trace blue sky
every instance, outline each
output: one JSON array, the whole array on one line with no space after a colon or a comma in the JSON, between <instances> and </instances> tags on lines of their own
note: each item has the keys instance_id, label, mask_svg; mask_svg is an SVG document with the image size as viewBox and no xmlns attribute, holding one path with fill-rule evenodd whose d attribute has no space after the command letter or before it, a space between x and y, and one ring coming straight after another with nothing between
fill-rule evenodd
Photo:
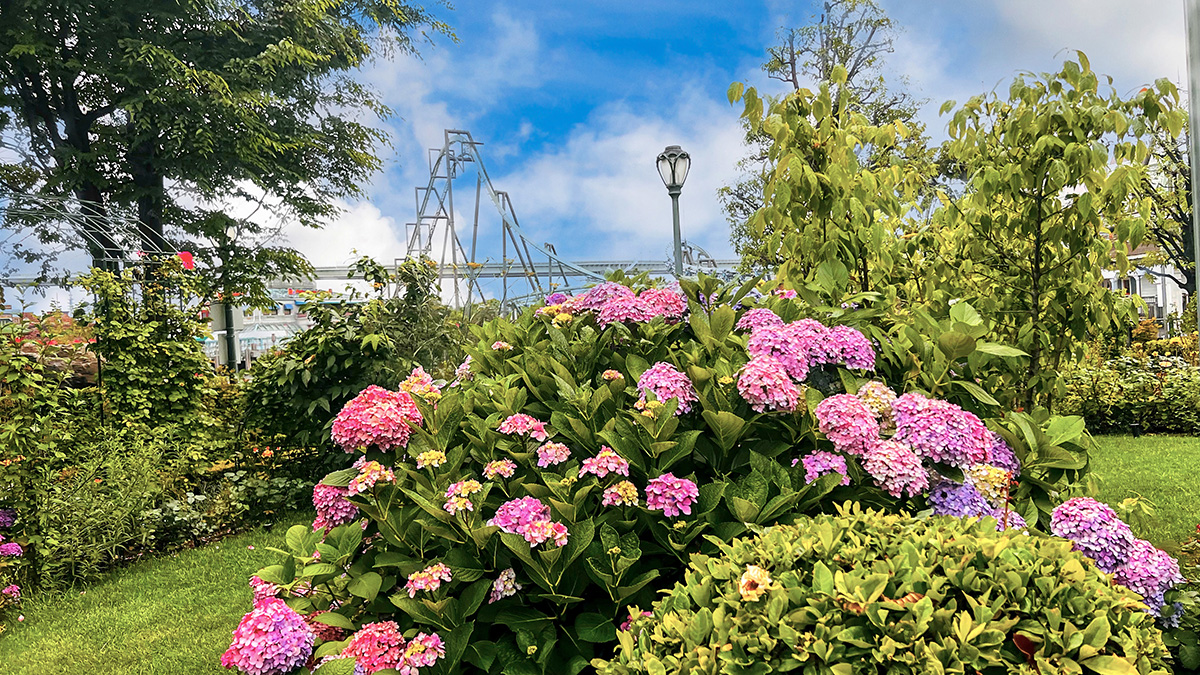
<instances>
[{"instance_id":1,"label":"blue sky","mask_svg":"<svg viewBox=\"0 0 1200 675\"><path fill-rule=\"evenodd\" d=\"M726 103L725 92L731 81L743 81L778 92L759 67L778 27L806 24L813 11L812 2L630 2L547 2L504 0L496 2L463 2L439 14L454 28L458 43L442 38L423 48L421 56L377 62L364 74L398 114L386 123L394 143L385 153L386 168L369 187L369 201L347 205L347 213L323 232L289 232L291 242L320 264L344 263L353 247L385 260L404 254L404 225L415 213L413 187L427 180L426 148L441 144L442 128L466 128L484 143L485 160L497 189L508 191L525 229L573 259L665 258L670 244L670 202L652 164L655 156L667 144L680 144L692 154L694 167L682 194L683 234L720 258L732 252L714 191L737 176L735 165L742 154L737 110ZM1182 0L1143 2L1111 0L935 0L903 2L884 0L882 5L903 29L889 62L890 75L907 77L914 92L930 101L922 113L935 139L945 134L936 111L941 102L1005 87L1017 70L1048 70L1080 48L1087 52L1095 69L1114 76L1117 89L1123 93L1161 76L1182 82L1186 75ZM499 257L498 235L485 210L480 256Z\"/></svg>"}]
</instances>

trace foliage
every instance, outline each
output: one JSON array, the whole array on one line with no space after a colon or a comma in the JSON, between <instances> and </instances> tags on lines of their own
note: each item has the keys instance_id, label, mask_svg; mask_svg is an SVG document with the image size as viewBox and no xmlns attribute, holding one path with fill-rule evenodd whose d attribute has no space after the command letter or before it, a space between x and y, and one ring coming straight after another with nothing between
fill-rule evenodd
<instances>
[{"instance_id":1,"label":"foliage","mask_svg":"<svg viewBox=\"0 0 1200 675\"><path fill-rule=\"evenodd\" d=\"M376 297L331 302L319 295L306 295L300 309L308 315L313 326L292 337L280 351L261 357L253 366L247 397L246 426L259 431L265 439L277 439L289 445L320 446L328 443L330 425L336 412L357 393L371 384L394 388L415 364L431 369L461 357L448 316L449 310L440 303L437 291L438 272L429 259L405 261L393 274L365 256L356 263L355 272L374 285Z\"/></svg>"},{"instance_id":2,"label":"foliage","mask_svg":"<svg viewBox=\"0 0 1200 675\"><path fill-rule=\"evenodd\" d=\"M912 132L899 149L909 162L921 159L924 147L920 123L915 117L921 103L901 87L890 86L882 75L884 60L894 50L893 43L898 29L892 20L874 0L834 0L825 3L821 14L813 16L810 24L797 28L780 28L776 44L767 49L768 61L762 66L768 77L787 84L789 93L806 88L809 79L814 87L829 82L833 87L832 100L838 100L843 89L847 95L846 112L861 113L871 125L880 126L901 120ZM769 168L770 134L745 121L746 143L750 153L737 164L742 174L736 183L722 187L717 193L732 229L731 239L746 268L757 269L774 267L778 262L763 237L750 226L751 217L762 207ZM845 72L845 82L835 83L835 72L840 66ZM884 153L880 152L866 163L874 164L884 161Z\"/></svg>"},{"instance_id":3,"label":"foliage","mask_svg":"<svg viewBox=\"0 0 1200 675\"><path fill-rule=\"evenodd\" d=\"M1189 581L1167 593L1166 599L1168 603L1178 603L1180 618L1179 625L1164 631L1164 640L1179 667L1176 672L1200 672L1200 522L1192 536L1182 547L1182 556L1192 564L1184 566L1185 574Z\"/></svg>"},{"instance_id":4,"label":"foliage","mask_svg":"<svg viewBox=\"0 0 1200 675\"><path fill-rule=\"evenodd\" d=\"M232 2L152 0L134 7L72 0L16 0L0 8L0 128L38 173L36 190L78 198L88 219L83 226L96 239L88 245L97 264L125 246L104 223L110 213L133 213L145 250L170 250L164 239L168 222L194 237L214 237L221 210L209 204L233 198L260 204L309 226L336 212L337 198L361 194L361 185L381 164L375 152L387 137L364 120L389 114L375 93L352 76L356 70L380 55L415 52L416 39L450 30L419 5L371 0L330 3L294 3L270 0ZM46 239L54 230L31 224ZM243 227L263 230L248 219Z\"/></svg>"},{"instance_id":5,"label":"foliage","mask_svg":"<svg viewBox=\"0 0 1200 675\"><path fill-rule=\"evenodd\" d=\"M1200 434L1200 368L1189 364L1179 357L1160 355L1142 358L1125 357L1099 362L1087 362L1076 365L1064 375L1065 393L1056 410L1060 412L1084 417L1090 429L1099 432L1128 432L1136 424L1141 432Z\"/></svg>"},{"instance_id":6,"label":"foliage","mask_svg":"<svg viewBox=\"0 0 1200 675\"><path fill-rule=\"evenodd\" d=\"M1182 133L1161 127L1155 129L1150 141L1151 159L1151 172L1144 176L1139 187L1140 192L1150 198L1154 214L1149 223L1149 238L1157 247L1141 262L1145 265L1164 264L1174 269L1182 278L1170 272L1164 275L1171 279L1189 296L1194 297L1197 289L1194 250L1194 229L1191 190L1191 169L1188 161L1189 149L1188 126L1185 121Z\"/></svg>"},{"instance_id":7,"label":"foliage","mask_svg":"<svg viewBox=\"0 0 1200 675\"><path fill-rule=\"evenodd\" d=\"M1140 320L1132 332L1131 339L1133 343L1142 343L1158 339L1159 333L1159 325L1157 319L1151 317Z\"/></svg>"},{"instance_id":8,"label":"foliage","mask_svg":"<svg viewBox=\"0 0 1200 675\"><path fill-rule=\"evenodd\" d=\"M725 541L759 526L787 523L850 497L891 509L925 509L924 487L895 498L879 486L888 484L851 454L842 454L850 484L838 472L808 477L806 464L792 465L818 450L837 451L813 412L820 403L866 382L855 371L814 364L795 412L756 413L735 384L748 370L747 338L737 326L754 304L748 294L754 284L722 288L710 277L683 283L688 316L638 314L643 299L673 297L671 289L646 289L640 295L611 282L548 308L529 309L516 321L497 320L477 330L469 369L452 387L414 396L421 423L402 431L392 421L412 418L404 392L369 391L345 409L338 438L358 439L357 429L393 446L385 452L368 440L356 466L328 475L322 484L343 492L368 520L315 531L298 527L289 532L279 563L258 572L295 609L326 625L352 630L376 621L398 621L401 631L437 631L447 643L446 672L578 672L616 639L616 626L629 604L649 604L656 586L678 580L690 553L717 551L704 534ZM1023 417L998 423L1023 462L1022 481L1032 486L1008 509L1038 523L1040 508L1086 470L1087 457L1082 434L1078 420ZM670 380L674 394L664 402L634 386L650 374ZM347 642L330 638L317 647L317 658L342 652ZM661 506L651 486L687 506L676 514ZM520 508L533 529L515 528L504 514ZM950 467L937 464L934 473L963 476ZM641 318L612 318L624 309ZM437 564L450 568L447 580Z\"/></svg>"},{"instance_id":9,"label":"foliage","mask_svg":"<svg viewBox=\"0 0 1200 675\"><path fill-rule=\"evenodd\" d=\"M1167 356L1180 358L1190 365L1200 365L1200 352L1196 333L1192 333L1163 339L1155 339L1131 346L1130 355L1140 359L1149 359Z\"/></svg>"},{"instance_id":10,"label":"foliage","mask_svg":"<svg viewBox=\"0 0 1200 675\"><path fill-rule=\"evenodd\" d=\"M596 661L600 673L756 672L765 673L792 671L849 673L1028 672L1167 673L1166 652L1152 616L1141 612L1135 595L1114 585L1066 542L1055 538L997 533L994 522L937 518L920 520L847 505L835 515L821 516L728 544L718 543L719 554L693 556L684 580L654 606L653 618L636 620L620 637L621 650L612 662ZM752 565L770 574L757 590L746 582Z\"/></svg>"}]
</instances>

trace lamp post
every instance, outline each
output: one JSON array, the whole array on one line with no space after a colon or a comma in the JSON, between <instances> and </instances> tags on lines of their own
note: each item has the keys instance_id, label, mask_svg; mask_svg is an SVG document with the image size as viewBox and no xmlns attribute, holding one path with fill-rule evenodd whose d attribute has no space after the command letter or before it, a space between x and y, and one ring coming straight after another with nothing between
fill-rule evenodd
<instances>
[{"instance_id":1,"label":"lamp post","mask_svg":"<svg viewBox=\"0 0 1200 675\"><path fill-rule=\"evenodd\" d=\"M226 358L227 365L232 371L237 372L237 353L233 323L232 294L229 290L228 277L228 267L231 262L233 240L237 233L236 225L230 224L224 230L225 237L222 246L222 291L224 296L222 304L224 313Z\"/></svg>"},{"instance_id":2,"label":"lamp post","mask_svg":"<svg viewBox=\"0 0 1200 675\"><path fill-rule=\"evenodd\" d=\"M674 255L674 270L676 278L681 278L683 274L682 255L682 244L679 211L679 196L690 168L690 156L677 145L670 145L657 158L657 169L672 199L673 213Z\"/></svg>"}]
</instances>

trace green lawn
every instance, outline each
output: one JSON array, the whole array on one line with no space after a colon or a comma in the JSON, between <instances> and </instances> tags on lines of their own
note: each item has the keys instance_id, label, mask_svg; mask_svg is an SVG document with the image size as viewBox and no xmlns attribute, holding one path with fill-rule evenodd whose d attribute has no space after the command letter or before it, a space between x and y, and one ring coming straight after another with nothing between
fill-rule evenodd
<instances>
[{"instance_id":1,"label":"green lawn","mask_svg":"<svg viewBox=\"0 0 1200 675\"><path fill-rule=\"evenodd\" d=\"M1200 437L1162 436L1096 436L1098 449L1093 458L1092 470L1102 479L1100 500L1113 505L1128 497L1139 495L1151 501L1157 508L1156 520L1148 527L1134 529L1139 536L1172 553L1177 552L1179 544L1195 532L1200 519Z\"/></svg>"},{"instance_id":2,"label":"green lawn","mask_svg":"<svg viewBox=\"0 0 1200 675\"><path fill-rule=\"evenodd\" d=\"M293 524L309 521L302 515L295 515L276 526L273 531L258 530L198 549L139 563L116 573L109 579L80 592L32 597L24 605L25 623L10 625L11 632L0 638L0 671L5 675L76 675L82 673L126 675L213 675L227 672L218 663L241 616L252 607L247 580L252 573L274 560L264 546L278 546L284 531Z\"/></svg>"}]
</instances>

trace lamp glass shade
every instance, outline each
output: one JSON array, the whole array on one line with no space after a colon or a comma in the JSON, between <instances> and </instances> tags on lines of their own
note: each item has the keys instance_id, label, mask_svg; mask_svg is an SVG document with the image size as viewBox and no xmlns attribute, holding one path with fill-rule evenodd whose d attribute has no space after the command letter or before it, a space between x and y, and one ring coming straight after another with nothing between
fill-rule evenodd
<instances>
[{"instance_id":1,"label":"lamp glass shade","mask_svg":"<svg viewBox=\"0 0 1200 675\"><path fill-rule=\"evenodd\" d=\"M667 147L657 158L657 168L664 185L670 190L677 190L682 187L690 168L690 156L677 145Z\"/></svg>"}]
</instances>

